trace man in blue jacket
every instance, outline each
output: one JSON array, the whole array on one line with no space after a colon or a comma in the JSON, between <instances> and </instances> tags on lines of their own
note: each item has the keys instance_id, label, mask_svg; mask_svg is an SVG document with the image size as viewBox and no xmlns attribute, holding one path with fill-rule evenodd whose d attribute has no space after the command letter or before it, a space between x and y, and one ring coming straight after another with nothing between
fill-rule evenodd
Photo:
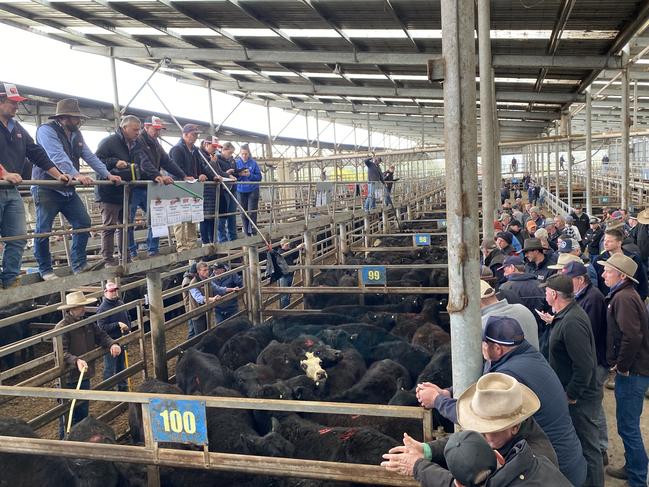
<instances>
[{"instance_id":1,"label":"man in blue jacket","mask_svg":"<svg viewBox=\"0 0 649 487\"><path fill-rule=\"evenodd\" d=\"M127 310L118 311L111 315L98 319L97 324L111 339L115 340L119 339L122 335L129 333L131 328L131 321ZM119 297L119 287L115 282L108 281L105 286L103 299L97 310L97 314L109 311L125 304ZM104 354L104 366L103 379L106 380L125 369L125 353L122 353L115 357L110 353ZM118 383L117 387L119 391L127 391L127 382L123 380Z\"/></svg>"},{"instance_id":2,"label":"man in blue jacket","mask_svg":"<svg viewBox=\"0 0 649 487\"><path fill-rule=\"evenodd\" d=\"M248 144L243 144L240 148L240 154L236 161L236 171L238 175L237 194L241 205L247 214L242 213L242 224L244 233L248 236L252 236L257 233L255 227L257 220L257 215L260 193L260 185L250 183L262 181L262 175L259 166L255 159L251 157L250 150Z\"/></svg>"},{"instance_id":3,"label":"man in blue jacket","mask_svg":"<svg viewBox=\"0 0 649 487\"><path fill-rule=\"evenodd\" d=\"M561 472L576 486L581 486L586 478L586 464L580 443L570 417L566 395L559 379L540 352L536 351L524 338L523 330L516 320L503 316L491 316L483 332L483 357L486 361L484 373L498 372L512 376L528 387L538 396L541 403L540 409L533 416L550 441L557 455ZM417 396L422 406L437 409L441 415L457 424L456 399L451 397L450 392L429 383L417 385Z\"/></svg>"},{"instance_id":4,"label":"man in blue jacket","mask_svg":"<svg viewBox=\"0 0 649 487\"><path fill-rule=\"evenodd\" d=\"M28 161L64 184L69 183L69 177L58 170L42 147L35 143L27 131L15 119L19 103L28 99L20 95L15 85L6 83L0 86L0 179L14 186L0 186L0 237L13 237L26 235L26 227L25 206L16 186L22 182L26 172L30 172ZM17 278L20 272L23 253L27 241L23 239L4 241L4 250L0 267L0 288L10 288L18 285Z\"/></svg>"},{"instance_id":5,"label":"man in blue jacket","mask_svg":"<svg viewBox=\"0 0 649 487\"><path fill-rule=\"evenodd\" d=\"M215 265L213 271L216 278L213 282L216 286L215 291L218 295L223 295L227 294L227 289L240 289L244 286L240 273L229 274L229 276L219 277L229 270L228 264L222 262ZM237 297L236 294L233 298L226 301L222 304L218 304L215 308L216 316L216 322L219 323L235 315L239 310Z\"/></svg>"}]
</instances>

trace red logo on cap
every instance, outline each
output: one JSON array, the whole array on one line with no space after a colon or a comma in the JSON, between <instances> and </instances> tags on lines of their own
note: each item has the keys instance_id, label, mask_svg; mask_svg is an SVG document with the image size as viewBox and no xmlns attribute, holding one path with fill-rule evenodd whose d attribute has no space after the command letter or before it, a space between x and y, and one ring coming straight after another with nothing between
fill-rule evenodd
<instances>
[{"instance_id":1,"label":"red logo on cap","mask_svg":"<svg viewBox=\"0 0 649 487\"><path fill-rule=\"evenodd\" d=\"M13 88L10 88L10 92L13 94L18 94L18 92L16 88L15 87L11 87Z\"/></svg>"}]
</instances>

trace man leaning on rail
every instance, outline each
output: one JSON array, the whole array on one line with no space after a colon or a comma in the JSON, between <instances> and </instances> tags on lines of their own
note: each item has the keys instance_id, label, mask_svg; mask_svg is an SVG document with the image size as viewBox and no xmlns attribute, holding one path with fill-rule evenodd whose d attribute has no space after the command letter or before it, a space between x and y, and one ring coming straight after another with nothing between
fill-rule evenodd
<instances>
[{"instance_id":1,"label":"man leaning on rail","mask_svg":"<svg viewBox=\"0 0 649 487\"><path fill-rule=\"evenodd\" d=\"M14 186L0 186L0 236L6 238L26 235L26 222L24 205L16 186L23 181L23 174L29 170L27 160L44 173L66 184L70 181L69 177L58 170L41 146L35 143L27 131L14 119L20 102L28 99L20 95L15 85L6 83L0 86L0 132L0 179ZM17 278L20 272L23 253L26 243L25 238L5 241L0 274L0 286L6 289L18 285Z\"/></svg>"},{"instance_id":2,"label":"man leaning on rail","mask_svg":"<svg viewBox=\"0 0 649 487\"><path fill-rule=\"evenodd\" d=\"M121 183L121 178L110 173L105 165L87 146L80 131L81 122L88 117L80 112L78 99L64 99L57 103L55 114L49 117L53 120L37 128L37 140L43 147L54 164L60 169L82 184L89 185L93 183L93 179L80 173L80 160L83 159L99 176L116 184ZM54 220L59 213L63 214L75 230L91 227L91 220L85 205L73 187L53 188L35 185L32 190L36 211L36 233L46 233L51 232ZM88 231L73 234L70 256L72 271L76 274L88 270L86 248L89 236ZM39 273L44 280L50 280L59 277L54 273L48 237L35 238L34 254L38 263ZM39 167L34 167L32 174L33 179L52 179Z\"/></svg>"}]
</instances>

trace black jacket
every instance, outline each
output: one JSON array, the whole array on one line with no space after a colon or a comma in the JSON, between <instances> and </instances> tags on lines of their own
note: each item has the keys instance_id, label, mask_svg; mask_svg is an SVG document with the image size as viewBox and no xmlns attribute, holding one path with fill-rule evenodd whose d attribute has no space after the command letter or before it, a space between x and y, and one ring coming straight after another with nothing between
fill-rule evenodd
<instances>
[{"instance_id":1,"label":"black jacket","mask_svg":"<svg viewBox=\"0 0 649 487\"><path fill-rule=\"evenodd\" d=\"M500 294L507 299L510 304L518 303L523 305L530 310L537 320L541 320L535 310L543 310L547 309L547 303L545 300L545 291L539 287L539 281L535 275L528 273L517 273L507 276L507 282L502 285L499 289Z\"/></svg>"},{"instance_id":2,"label":"black jacket","mask_svg":"<svg viewBox=\"0 0 649 487\"><path fill-rule=\"evenodd\" d=\"M26 130L21 126L19 122L15 121L15 126L10 133L4 125L0 122L0 162L7 172L17 173L22 175L26 174L26 158L32 163L44 170L49 170L55 166L48 156L44 149L36 143ZM32 175L30 171L28 178Z\"/></svg>"},{"instance_id":3,"label":"black jacket","mask_svg":"<svg viewBox=\"0 0 649 487\"><path fill-rule=\"evenodd\" d=\"M543 282L550 276L556 273L556 270L551 269L547 266L552 265L552 263L550 258L546 253L544 259L539 265L533 262L526 262L525 267L525 272L533 275L537 278L539 282Z\"/></svg>"},{"instance_id":4,"label":"black jacket","mask_svg":"<svg viewBox=\"0 0 649 487\"><path fill-rule=\"evenodd\" d=\"M193 146L190 150L182 138L171 148L169 155L171 159L182 171L187 176L191 176L197 178L202 174L203 174L209 177L211 173L205 166L205 164L199 153L199 147Z\"/></svg>"},{"instance_id":5,"label":"black jacket","mask_svg":"<svg viewBox=\"0 0 649 487\"><path fill-rule=\"evenodd\" d=\"M572 212L571 215L574 219L574 223L583 239L584 236L590 228L590 218L587 214L583 212L579 215L576 214L576 212Z\"/></svg>"},{"instance_id":6,"label":"black jacket","mask_svg":"<svg viewBox=\"0 0 649 487\"><path fill-rule=\"evenodd\" d=\"M368 179L369 182L379 182L383 183L384 181L383 174L381 170L378 162L374 162L373 158L367 158L364 162L367 167Z\"/></svg>"},{"instance_id":7,"label":"black jacket","mask_svg":"<svg viewBox=\"0 0 649 487\"><path fill-rule=\"evenodd\" d=\"M421 459L416 462L414 466L414 478L421 483L422 487L449 487L453 485L453 478L448 470L444 456L444 449L448 441L448 437L428 443L432 453L432 460ZM547 437L533 418L529 418L522 423L519 431L513 439L497 451L506 458L510 451L516 444L522 440L526 440L531 450L537 455L542 455L552 459L557 466L557 458L553 448Z\"/></svg>"},{"instance_id":8,"label":"black jacket","mask_svg":"<svg viewBox=\"0 0 649 487\"><path fill-rule=\"evenodd\" d=\"M525 440L521 440L511 448L505 458L505 464L488 478L485 487L511 487L515 486L538 487L572 487L572 485L552 463L544 456L535 454Z\"/></svg>"},{"instance_id":9,"label":"black jacket","mask_svg":"<svg viewBox=\"0 0 649 487\"><path fill-rule=\"evenodd\" d=\"M164 150L158 141L149 136L146 130L142 130L137 139L143 151L149 157L142 159L141 169L144 179L153 180L161 175L159 170L162 168L177 179L182 180L187 176L184 172L169 156Z\"/></svg>"},{"instance_id":10,"label":"black jacket","mask_svg":"<svg viewBox=\"0 0 649 487\"><path fill-rule=\"evenodd\" d=\"M635 239L636 243L639 248L641 256L646 262L649 257L649 225L638 223L636 227L635 235Z\"/></svg>"},{"instance_id":11,"label":"black jacket","mask_svg":"<svg viewBox=\"0 0 649 487\"><path fill-rule=\"evenodd\" d=\"M606 367L608 366L606 358L607 326L606 307L602 293L594 286L589 283L587 287L575 296L577 302L587 314L590 322L594 337L596 350L597 364Z\"/></svg>"},{"instance_id":12,"label":"black jacket","mask_svg":"<svg viewBox=\"0 0 649 487\"><path fill-rule=\"evenodd\" d=\"M386 171L383 173L383 177L386 188L389 191L391 191L394 182L398 181L400 179L398 178L394 178L394 172L390 171Z\"/></svg>"},{"instance_id":13,"label":"black jacket","mask_svg":"<svg viewBox=\"0 0 649 487\"><path fill-rule=\"evenodd\" d=\"M102 318L97 321L98 326L113 339L119 339L122 335L118 322L122 322L131 327L131 322L127 310L119 311L112 315ZM105 296L97 309L97 314L108 311L124 304L124 303L121 299L109 300Z\"/></svg>"},{"instance_id":14,"label":"black jacket","mask_svg":"<svg viewBox=\"0 0 649 487\"><path fill-rule=\"evenodd\" d=\"M148 163L148 157L143 153L141 144L136 139L130 149L121 129L118 129L115 133L103 139L99 144L96 153L97 157L105 164L109 172L114 175L118 175L126 181L138 180L141 179L141 167ZM123 186L107 185L96 186L96 201L106 203L123 204ZM126 162L130 165L125 169L119 169L115 166L120 159Z\"/></svg>"},{"instance_id":15,"label":"black jacket","mask_svg":"<svg viewBox=\"0 0 649 487\"><path fill-rule=\"evenodd\" d=\"M604 235L603 228L599 227L594 230L590 228L587 230L584 236L584 242L588 249L589 255L592 261L594 256L598 255L600 251L600 243Z\"/></svg>"},{"instance_id":16,"label":"black jacket","mask_svg":"<svg viewBox=\"0 0 649 487\"><path fill-rule=\"evenodd\" d=\"M595 372L596 364L596 354L594 338L590 322L586 313L574 300L560 312L556 314L552 323L549 341L549 363L555 371L565 390L568 397L573 400L602 400L602 388L598 386Z\"/></svg>"}]
</instances>

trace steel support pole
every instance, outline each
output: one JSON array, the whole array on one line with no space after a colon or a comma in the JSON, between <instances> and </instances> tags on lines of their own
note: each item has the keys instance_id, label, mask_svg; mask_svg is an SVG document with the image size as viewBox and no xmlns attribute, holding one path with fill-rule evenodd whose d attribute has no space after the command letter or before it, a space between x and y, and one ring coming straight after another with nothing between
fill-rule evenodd
<instances>
[{"instance_id":1,"label":"steel support pole","mask_svg":"<svg viewBox=\"0 0 649 487\"><path fill-rule=\"evenodd\" d=\"M491 118L493 126L495 130L495 137L493 142L494 164L494 206L495 210L499 209L501 204L500 199L500 187L502 176L502 161L499 143L500 137L500 129L497 108L494 102ZM492 82L491 86L492 94L492 100L496 100L495 91L495 82ZM493 81L495 77L493 67L491 70L491 78Z\"/></svg>"},{"instance_id":2,"label":"steel support pole","mask_svg":"<svg viewBox=\"0 0 649 487\"><path fill-rule=\"evenodd\" d=\"M319 112L317 109L315 112L316 132L316 141L317 155L319 156L321 155L320 140L319 119Z\"/></svg>"},{"instance_id":3,"label":"steel support pole","mask_svg":"<svg viewBox=\"0 0 649 487\"><path fill-rule=\"evenodd\" d=\"M223 125L229 118L238 108L247 98L249 95L247 92L237 103L235 106L226 116L216 127L214 130L214 134L217 135Z\"/></svg>"},{"instance_id":4,"label":"steel support pole","mask_svg":"<svg viewBox=\"0 0 649 487\"><path fill-rule=\"evenodd\" d=\"M119 127L121 117L119 99L119 93L117 79L116 65L115 58L111 55L109 59L110 70L112 83L113 93L113 102L114 124L116 131Z\"/></svg>"},{"instance_id":5,"label":"steel support pole","mask_svg":"<svg viewBox=\"0 0 649 487\"><path fill-rule=\"evenodd\" d=\"M621 71L621 93L622 97L621 104L621 146L620 150L621 156L620 204L620 208L628 209L630 201L629 196L629 125L630 121L629 112L629 73L627 64L629 55L628 45L623 51L623 67Z\"/></svg>"},{"instance_id":6,"label":"steel support pole","mask_svg":"<svg viewBox=\"0 0 649 487\"><path fill-rule=\"evenodd\" d=\"M479 300L479 284L480 280L477 181L477 147L474 22L474 0L441 0L442 51L445 62L444 105L444 118L446 179L446 203L447 215L449 288L448 309L451 324L454 396L458 396L480 377L482 370L481 335L481 322Z\"/></svg>"},{"instance_id":7,"label":"steel support pole","mask_svg":"<svg viewBox=\"0 0 649 487\"><path fill-rule=\"evenodd\" d=\"M588 88L586 92L586 106L585 115L586 129L585 127L586 135L585 149L586 153L586 203L587 213L589 217L592 216L592 138L592 97L590 88Z\"/></svg>"},{"instance_id":8,"label":"steel support pole","mask_svg":"<svg viewBox=\"0 0 649 487\"><path fill-rule=\"evenodd\" d=\"M309 112L307 109L305 112L306 136L306 140L307 146L306 150L307 154L307 158L311 156L311 144L309 132Z\"/></svg>"},{"instance_id":9,"label":"steel support pole","mask_svg":"<svg viewBox=\"0 0 649 487\"><path fill-rule=\"evenodd\" d=\"M304 262L305 266L309 266L313 264L314 252L312 235L310 231L306 231L303 233L304 253ZM304 272L304 286L309 288L312 284L312 270L308 268Z\"/></svg>"},{"instance_id":10,"label":"steel support pole","mask_svg":"<svg viewBox=\"0 0 649 487\"><path fill-rule=\"evenodd\" d=\"M486 122L492 119L495 108L495 101L492 97L493 93L492 86L494 82L491 63L492 59L491 52L490 25L490 1L478 1L479 72L480 76L480 130L482 170L482 194L486 196L482 198L483 212L483 220L482 224L483 240L490 242L494 237L494 227L493 222L496 216L496 210L493 198L487 196L495 193L495 154L493 148L495 143L494 130L494 124Z\"/></svg>"},{"instance_id":11,"label":"steel support pole","mask_svg":"<svg viewBox=\"0 0 649 487\"><path fill-rule=\"evenodd\" d=\"M558 140L555 144L555 196L560 199L560 176L559 172L560 164L559 162L560 158L560 150L559 143ZM560 124L561 123L557 122L555 128L555 134L558 138L560 134Z\"/></svg>"},{"instance_id":12,"label":"steel support pole","mask_svg":"<svg viewBox=\"0 0 649 487\"><path fill-rule=\"evenodd\" d=\"M245 254L247 251L248 259L248 269L247 269L249 277L248 281L249 291L249 302L251 321L255 324L262 324L262 312L261 308L262 298L260 288L261 278L259 264L259 255L256 246L248 246L243 248Z\"/></svg>"},{"instance_id":13,"label":"steel support pole","mask_svg":"<svg viewBox=\"0 0 649 487\"><path fill-rule=\"evenodd\" d=\"M147 273L146 279L147 285L147 293L149 305L149 315L151 330L152 354L154 369L154 377L164 382L168 382L168 374L166 356L166 341L165 328L164 307L162 295L162 283L160 271L152 271Z\"/></svg>"},{"instance_id":14,"label":"steel support pole","mask_svg":"<svg viewBox=\"0 0 649 487\"><path fill-rule=\"evenodd\" d=\"M639 104L638 95L638 81L634 79L633 86L633 98L634 102L633 111L633 124L634 130L637 130L638 118L638 102Z\"/></svg>"},{"instance_id":15,"label":"steel support pole","mask_svg":"<svg viewBox=\"0 0 649 487\"><path fill-rule=\"evenodd\" d=\"M267 126L267 133L268 155L269 158L273 158L273 143L271 125L271 121L270 108L269 101L266 101Z\"/></svg>"},{"instance_id":16,"label":"steel support pole","mask_svg":"<svg viewBox=\"0 0 649 487\"><path fill-rule=\"evenodd\" d=\"M425 147L425 117L423 113L421 116L421 146L422 148Z\"/></svg>"},{"instance_id":17,"label":"steel support pole","mask_svg":"<svg viewBox=\"0 0 649 487\"><path fill-rule=\"evenodd\" d=\"M335 119L332 124L333 130L333 135L334 148L333 150L335 156L338 152L337 147L337 141L336 126Z\"/></svg>"},{"instance_id":18,"label":"steel support pole","mask_svg":"<svg viewBox=\"0 0 649 487\"><path fill-rule=\"evenodd\" d=\"M206 86L208 97L208 105L210 125L211 130L213 134L214 132L215 127L214 120L213 97L212 95L211 82L211 81L207 80Z\"/></svg>"},{"instance_id":19,"label":"steel support pole","mask_svg":"<svg viewBox=\"0 0 649 487\"><path fill-rule=\"evenodd\" d=\"M566 129L568 138L567 147L567 155L566 159L567 169L567 203L570 211L573 207L573 156L572 151L571 126L572 118L568 112L566 119Z\"/></svg>"},{"instance_id":20,"label":"steel support pole","mask_svg":"<svg viewBox=\"0 0 649 487\"><path fill-rule=\"evenodd\" d=\"M370 119L370 114L368 110L367 117L367 128L368 136L367 134L368 151L371 152L372 150L371 130Z\"/></svg>"}]
</instances>

